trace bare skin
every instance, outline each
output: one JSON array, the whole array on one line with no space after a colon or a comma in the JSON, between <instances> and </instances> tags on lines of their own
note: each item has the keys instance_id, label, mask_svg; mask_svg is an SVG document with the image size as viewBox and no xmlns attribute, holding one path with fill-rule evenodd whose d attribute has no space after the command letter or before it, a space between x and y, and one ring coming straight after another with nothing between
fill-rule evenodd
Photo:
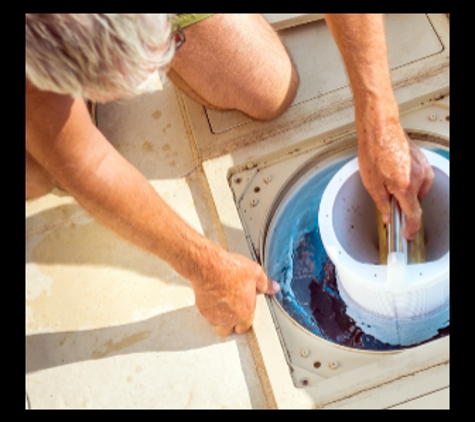
<instances>
[{"instance_id":1,"label":"bare skin","mask_svg":"<svg viewBox=\"0 0 475 422\"><path fill-rule=\"evenodd\" d=\"M170 79L194 99L209 107L220 109L237 109L256 119L269 120L281 115L290 105L295 96L299 81L297 72L279 37L261 15L218 14L210 17L194 25L183 28L187 39L172 60L172 68L168 75Z\"/></svg>"},{"instance_id":2,"label":"bare skin","mask_svg":"<svg viewBox=\"0 0 475 422\"><path fill-rule=\"evenodd\" d=\"M33 198L39 197L50 192L53 187L55 182L53 177L46 171L44 167L39 164L32 156L27 150L26 152L26 159L25 163L26 167L26 200Z\"/></svg>"},{"instance_id":3,"label":"bare skin","mask_svg":"<svg viewBox=\"0 0 475 422\"><path fill-rule=\"evenodd\" d=\"M242 333L248 330L252 324L256 300L256 292L272 294L278 292L278 287L266 275L260 266L247 258L227 252L188 226L160 197L140 172L119 154L91 122L86 106L83 100L39 90L26 81L26 146L28 153L88 211L98 220L131 242L153 253L170 264L175 270L190 281L195 293L197 306L208 321L215 326L218 334L224 336L233 332ZM27 166L27 184L31 184L30 178L34 176Z\"/></svg>"},{"instance_id":4,"label":"bare skin","mask_svg":"<svg viewBox=\"0 0 475 422\"><path fill-rule=\"evenodd\" d=\"M424 154L405 133L400 124L398 106L392 88L388 63L383 20L383 16L371 14L355 15L326 14L324 16L343 57L354 95L356 124L358 138L360 171L364 185L374 200L383 217L384 223L389 223L390 215L390 195L395 195L406 217L405 237L411 241L419 230L422 212L419 201L428 193L433 182L434 174Z\"/></svg>"}]
</instances>

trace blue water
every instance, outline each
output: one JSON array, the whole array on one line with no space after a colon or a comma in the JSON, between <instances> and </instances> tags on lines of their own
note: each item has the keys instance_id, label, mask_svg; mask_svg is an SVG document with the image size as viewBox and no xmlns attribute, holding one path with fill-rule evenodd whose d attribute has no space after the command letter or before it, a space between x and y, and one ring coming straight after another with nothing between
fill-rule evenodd
<instances>
[{"instance_id":1,"label":"blue water","mask_svg":"<svg viewBox=\"0 0 475 422\"><path fill-rule=\"evenodd\" d=\"M303 183L297 193L290 193L282 209L278 210L278 216L268 237L267 270L269 276L280 283L282 288L276 298L288 315L303 327L312 333L331 342L348 347L367 350L392 350L404 348L398 344L388 345L364 332L364 326L358 327L346 313L346 306L339 293L335 277L335 270L324 249L318 227L318 210L324 190L335 173L353 157L336 161L318 170ZM430 148L435 152L450 160L450 151ZM445 327L431 340L449 334L450 327Z\"/></svg>"}]
</instances>

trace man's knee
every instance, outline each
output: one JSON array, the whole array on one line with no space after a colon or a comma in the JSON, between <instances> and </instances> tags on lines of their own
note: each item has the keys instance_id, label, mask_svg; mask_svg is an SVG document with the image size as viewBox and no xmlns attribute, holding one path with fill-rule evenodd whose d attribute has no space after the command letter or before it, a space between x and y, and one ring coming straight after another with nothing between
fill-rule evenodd
<instances>
[{"instance_id":1,"label":"man's knee","mask_svg":"<svg viewBox=\"0 0 475 422\"><path fill-rule=\"evenodd\" d=\"M185 29L187 41L174 58L172 66L179 78L179 86L199 102L220 109L237 109L256 119L269 120L283 113L291 104L297 91L299 79L294 65L278 35L261 15L216 15Z\"/></svg>"},{"instance_id":2,"label":"man's knee","mask_svg":"<svg viewBox=\"0 0 475 422\"><path fill-rule=\"evenodd\" d=\"M295 66L291 63L290 76L288 82L283 86L277 87L274 89L269 89L265 92L257 88L255 92L256 95L248 99L248 104L251 105L251 109L246 109L244 106L243 112L250 115L256 119L266 121L276 118L285 112L291 105L296 95L299 84L299 77Z\"/></svg>"},{"instance_id":3,"label":"man's knee","mask_svg":"<svg viewBox=\"0 0 475 422\"><path fill-rule=\"evenodd\" d=\"M271 120L281 115L290 107L296 95L299 84L299 76L296 68L290 56L276 33L270 27L262 30L268 32L267 44L256 43L253 52L248 56L253 56L253 61L247 62L241 59L241 67L250 71L242 77L245 85L235 92L236 108L254 118L260 120Z\"/></svg>"}]
</instances>

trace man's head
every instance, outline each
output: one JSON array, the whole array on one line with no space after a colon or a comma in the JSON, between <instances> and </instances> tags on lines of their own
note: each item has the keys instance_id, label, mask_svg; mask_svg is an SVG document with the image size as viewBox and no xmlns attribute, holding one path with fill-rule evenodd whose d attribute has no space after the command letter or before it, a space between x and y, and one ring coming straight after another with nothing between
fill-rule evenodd
<instances>
[{"instance_id":1,"label":"man's head","mask_svg":"<svg viewBox=\"0 0 475 422\"><path fill-rule=\"evenodd\" d=\"M158 82L159 73L170 61L175 50L175 45L170 39L172 15L162 14L26 14L26 76L38 89L100 101L132 96L156 89L153 82Z\"/></svg>"}]
</instances>

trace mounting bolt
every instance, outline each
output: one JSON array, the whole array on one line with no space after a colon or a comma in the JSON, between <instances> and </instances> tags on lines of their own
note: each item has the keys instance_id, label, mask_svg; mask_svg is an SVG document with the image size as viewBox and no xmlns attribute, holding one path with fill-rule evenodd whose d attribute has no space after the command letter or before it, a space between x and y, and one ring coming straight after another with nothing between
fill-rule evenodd
<instances>
[{"instance_id":1,"label":"mounting bolt","mask_svg":"<svg viewBox=\"0 0 475 422\"><path fill-rule=\"evenodd\" d=\"M330 369L334 369L333 370L338 368L339 367L339 363L337 361L333 361L329 363L329 364Z\"/></svg>"},{"instance_id":2,"label":"mounting bolt","mask_svg":"<svg viewBox=\"0 0 475 422\"><path fill-rule=\"evenodd\" d=\"M307 378L303 378L300 380L300 384L304 387L308 386L310 384L310 380Z\"/></svg>"},{"instance_id":3,"label":"mounting bolt","mask_svg":"<svg viewBox=\"0 0 475 422\"><path fill-rule=\"evenodd\" d=\"M266 184L270 183L271 179L272 181L272 176L268 175L265 177L263 178L265 179L263 179Z\"/></svg>"},{"instance_id":4,"label":"mounting bolt","mask_svg":"<svg viewBox=\"0 0 475 422\"><path fill-rule=\"evenodd\" d=\"M308 349L301 349L300 354L301 356L305 358L309 356L310 353Z\"/></svg>"},{"instance_id":5,"label":"mounting bolt","mask_svg":"<svg viewBox=\"0 0 475 422\"><path fill-rule=\"evenodd\" d=\"M429 115L429 120L432 121L436 121L438 117L437 114L434 113Z\"/></svg>"},{"instance_id":6,"label":"mounting bolt","mask_svg":"<svg viewBox=\"0 0 475 422\"><path fill-rule=\"evenodd\" d=\"M259 203L259 200L257 199L253 199L251 202L251 206L254 207Z\"/></svg>"}]
</instances>

